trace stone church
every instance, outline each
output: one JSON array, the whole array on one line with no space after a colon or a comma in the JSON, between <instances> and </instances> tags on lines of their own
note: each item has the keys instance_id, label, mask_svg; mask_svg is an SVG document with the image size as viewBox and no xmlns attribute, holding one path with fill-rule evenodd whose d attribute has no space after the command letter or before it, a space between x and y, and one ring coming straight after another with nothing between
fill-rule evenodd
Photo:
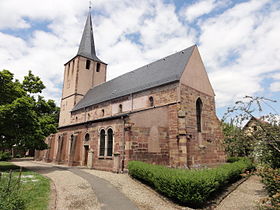
<instances>
[{"instance_id":1,"label":"stone church","mask_svg":"<svg viewBox=\"0 0 280 210\"><path fill-rule=\"evenodd\" d=\"M60 164L66 164L70 166L79 165L86 166L90 168L117 172L125 170L129 160L136 160L173 167L190 168L213 166L225 161L225 154L222 146L223 136L218 118L215 112L215 95L211 85L196 45L187 48L181 51L160 59L109 81L106 81L107 64L98 58L96 54L93 33L91 14L89 12L77 54L65 64L64 79L61 102L61 107L58 132L45 139L50 149L42 151L36 151L35 159Z\"/></svg>"}]
</instances>

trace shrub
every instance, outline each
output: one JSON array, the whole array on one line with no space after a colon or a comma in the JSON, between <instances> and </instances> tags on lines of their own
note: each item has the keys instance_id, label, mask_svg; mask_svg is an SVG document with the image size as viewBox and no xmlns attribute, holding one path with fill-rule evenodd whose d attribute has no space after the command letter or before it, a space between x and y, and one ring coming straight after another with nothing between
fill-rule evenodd
<instances>
[{"instance_id":1,"label":"shrub","mask_svg":"<svg viewBox=\"0 0 280 210\"><path fill-rule=\"evenodd\" d=\"M217 168L212 169L196 170L174 169L167 168L163 166L153 165L137 161L131 161L128 166L129 174L133 177L147 184L152 187L160 193L178 203L192 207L199 207L215 192L227 184L235 181L241 177L240 174L253 168L252 162L247 159L243 159L237 162L223 165Z\"/></svg>"},{"instance_id":2,"label":"shrub","mask_svg":"<svg viewBox=\"0 0 280 210\"><path fill-rule=\"evenodd\" d=\"M274 169L269 167L263 166L265 167L260 167L258 171L260 176L262 177L262 181L264 184L269 196L269 198L264 200L265 202L262 207L263 207L266 209L280 209L280 169Z\"/></svg>"},{"instance_id":3,"label":"shrub","mask_svg":"<svg viewBox=\"0 0 280 210\"><path fill-rule=\"evenodd\" d=\"M11 156L9 152L4 152L0 151L0 161L6 161L11 159Z\"/></svg>"}]
</instances>

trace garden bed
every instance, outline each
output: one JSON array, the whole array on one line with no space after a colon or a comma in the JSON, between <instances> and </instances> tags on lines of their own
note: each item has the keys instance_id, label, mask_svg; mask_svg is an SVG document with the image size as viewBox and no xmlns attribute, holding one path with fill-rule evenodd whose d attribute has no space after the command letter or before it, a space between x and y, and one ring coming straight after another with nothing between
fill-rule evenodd
<instances>
[{"instance_id":1,"label":"garden bed","mask_svg":"<svg viewBox=\"0 0 280 210\"><path fill-rule=\"evenodd\" d=\"M129 162L129 174L133 177L150 186L160 193L178 204L194 208L200 208L206 204L218 191L221 191L231 183L235 182L241 178L241 174L248 170L254 169L251 161L247 159L242 159L242 160L232 163L225 164L216 168L210 169L196 170L174 169L168 168L163 166L153 165L137 161L133 161Z\"/></svg>"}]
</instances>

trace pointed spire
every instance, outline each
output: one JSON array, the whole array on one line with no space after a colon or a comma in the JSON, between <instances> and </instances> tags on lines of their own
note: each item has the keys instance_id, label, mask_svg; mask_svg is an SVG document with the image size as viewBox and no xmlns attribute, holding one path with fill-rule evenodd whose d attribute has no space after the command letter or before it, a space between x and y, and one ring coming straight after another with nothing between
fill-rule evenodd
<instances>
[{"instance_id":1,"label":"pointed spire","mask_svg":"<svg viewBox=\"0 0 280 210\"><path fill-rule=\"evenodd\" d=\"M87 58L91 59L98 62L102 62L103 63L96 55L95 48L92 24L91 14L89 11L84 29L78 52L77 55L83 56Z\"/></svg>"}]
</instances>

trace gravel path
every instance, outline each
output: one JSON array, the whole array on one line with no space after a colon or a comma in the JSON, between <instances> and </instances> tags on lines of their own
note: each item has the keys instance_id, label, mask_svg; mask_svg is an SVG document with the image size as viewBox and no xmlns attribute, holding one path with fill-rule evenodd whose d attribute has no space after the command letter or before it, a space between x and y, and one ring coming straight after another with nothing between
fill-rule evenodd
<instances>
[{"instance_id":1,"label":"gravel path","mask_svg":"<svg viewBox=\"0 0 280 210\"><path fill-rule=\"evenodd\" d=\"M121 208L113 208L106 204L106 196L114 202L122 200L124 198L117 197L125 195L128 201L124 201L126 207L120 209L127 209L156 210L191 209L173 204L159 195L148 187L129 177L128 174L116 174L109 172L85 169L76 167L70 168L61 165L57 166L47 163L32 161L20 161L13 161L14 164L24 167L42 174L52 179L55 187L56 199L55 205L52 209L65 210L63 209L76 210L84 210L91 209L95 210L108 209L112 209L116 210ZM252 176L240 185L219 204L215 209L218 210L253 210L257 209L257 201L266 196L265 190L263 188L263 184L260 183L260 178L256 176ZM103 189L103 186L107 186L107 191Z\"/></svg>"},{"instance_id":2,"label":"gravel path","mask_svg":"<svg viewBox=\"0 0 280 210\"><path fill-rule=\"evenodd\" d=\"M27 168L30 170L37 172L51 179L55 187L56 199L54 207L53 205L50 209L66 210L86 210L93 209L100 210L100 205L97 200L96 196L92 189L90 184L82 178L80 176L76 175L71 172L66 170L68 168L63 169L63 167L55 167L54 165L40 162L28 161L12 161L13 164Z\"/></svg>"},{"instance_id":3,"label":"gravel path","mask_svg":"<svg viewBox=\"0 0 280 210\"><path fill-rule=\"evenodd\" d=\"M260 177L254 175L254 176L249 177L249 179L244 182L239 186L220 203L215 210L256 210L258 209L257 204L258 201L266 196L266 193L263 187L263 185L260 181Z\"/></svg>"},{"instance_id":4,"label":"gravel path","mask_svg":"<svg viewBox=\"0 0 280 210\"><path fill-rule=\"evenodd\" d=\"M163 198L153 191L146 186L134 180L127 175L129 174L115 174L110 172L94 170L85 169L81 169L81 170L99 177L104 179L108 181L124 194L137 205L139 209L146 210L162 210L185 209L189 209L191 208L182 207L174 204Z\"/></svg>"},{"instance_id":5,"label":"gravel path","mask_svg":"<svg viewBox=\"0 0 280 210\"><path fill-rule=\"evenodd\" d=\"M73 167L68 169L68 170L77 175L83 178L88 181L91 185L94 191L101 206L101 210L138 210L138 207L131 201L122 193L115 187L109 182L92 174L86 172L79 169L75 167Z\"/></svg>"}]
</instances>

